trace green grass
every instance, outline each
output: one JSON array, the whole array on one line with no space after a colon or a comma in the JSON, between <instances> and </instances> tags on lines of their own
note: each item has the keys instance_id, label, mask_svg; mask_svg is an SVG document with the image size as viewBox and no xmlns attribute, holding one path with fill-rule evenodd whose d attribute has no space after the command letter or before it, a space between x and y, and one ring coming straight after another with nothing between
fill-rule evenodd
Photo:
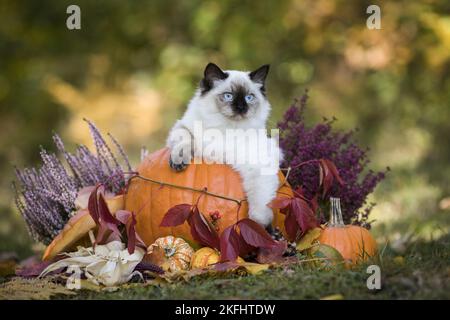
<instances>
[{"instance_id":1,"label":"green grass","mask_svg":"<svg viewBox=\"0 0 450 320\"><path fill-rule=\"evenodd\" d=\"M377 263L381 268L382 290L367 290L366 281L368 276L365 265L353 270L334 270L328 271L312 270L305 267L297 266L282 270L281 269L271 270L258 276L241 276L200 277L194 278L187 282L181 282L159 286L139 286L108 293L83 290L74 296L56 296L57 299L235 299L319 299L326 296L340 294L346 299L450 299L450 234L446 231L442 231L446 235L432 241L418 240L415 236L405 247L402 252L397 252L388 246L383 252ZM443 220L438 225L444 230L448 230L449 221L447 215L439 215ZM377 238L381 239L383 234L392 234L395 230L379 229ZM414 235L419 235L420 231L408 220L403 224L415 230ZM19 256L27 256L27 249L23 252L19 252ZM0 283L9 280L0 278Z\"/></svg>"},{"instance_id":2,"label":"green grass","mask_svg":"<svg viewBox=\"0 0 450 320\"><path fill-rule=\"evenodd\" d=\"M398 254L387 248L383 254L380 261L382 280L382 290L367 290L366 281L368 276L365 265L355 270L337 270L327 271L311 270L298 266L283 270L272 270L258 276L232 276L217 278L195 278L188 282L147 287L137 287L130 289L124 289L109 293L88 291L82 291L77 295L68 298L75 299L318 299L329 295L340 294L346 299L450 299L450 235L437 240L429 242L422 241L411 243L403 254L403 263L399 261ZM57 298L66 298L62 296Z\"/></svg>"}]
</instances>

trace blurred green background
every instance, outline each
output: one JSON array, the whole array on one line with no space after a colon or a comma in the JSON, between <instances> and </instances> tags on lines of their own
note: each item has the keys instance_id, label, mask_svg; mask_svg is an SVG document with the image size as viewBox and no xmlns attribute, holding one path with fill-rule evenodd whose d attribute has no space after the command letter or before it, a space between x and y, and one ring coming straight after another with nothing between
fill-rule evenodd
<instances>
[{"instance_id":1,"label":"blurred green background","mask_svg":"<svg viewBox=\"0 0 450 320\"><path fill-rule=\"evenodd\" d=\"M93 120L103 132L111 132L125 147L136 165L140 147L144 145L153 150L163 145L167 133L177 117L181 116L201 77L204 66L211 60L226 69L250 70L268 62L272 66L268 81L268 94L273 106L270 124L273 128L292 100L309 87L311 96L307 117L311 124L323 117L338 117L337 126L342 129L359 128L358 138L362 145L371 147L372 168L376 170L389 166L393 169L371 199L378 204L373 211L374 229L380 243L389 240L394 248L416 238L435 239L450 233L450 175L450 2L445 0L399 1L367 1L311 0L249 1L241 0L219 1L118 1L42 1L4 0L0 3L0 155L0 252L15 251L24 257L33 251L23 222L14 207L10 183L14 179L13 166L33 166L39 164L39 145L54 151L51 138L52 130L59 132L68 143L90 143L83 117ZM366 9L371 3L381 6L381 30L368 30ZM81 30L68 30L66 9L72 3L81 7Z\"/></svg>"}]
</instances>

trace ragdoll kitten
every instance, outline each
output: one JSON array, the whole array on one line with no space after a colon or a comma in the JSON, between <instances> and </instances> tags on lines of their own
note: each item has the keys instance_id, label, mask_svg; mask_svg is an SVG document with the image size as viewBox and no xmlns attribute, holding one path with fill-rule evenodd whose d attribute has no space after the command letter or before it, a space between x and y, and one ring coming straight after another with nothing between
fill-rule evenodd
<instances>
[{"instance_id":1,"label":"ragdoll kitten","mask_svg":"<svg viewBox=\"0 0 450 320\"><path fill-rule=\"evenodd\" d=\"M183 170L192 160L200 155L203 161L207 160L229 164L241 175L249 206L249 218L270 229L270 224L273 218L272 210L266 205L275 197L279 184L278 175L278 167L281 155L277 142L272 138L268 138L265 131L266 123L271 107L265 93L265 80L270 66L265 65L252 72L248 72L231 70L223 71L215 64L209 62L204 71L204 76L183 117L176 122L169 135L167 145L171 150L171 157L169 163L172 169L179 171ZM236 131L238 136L255 129L264 130L264 135L258 135L257 141L252 141L247 144L240 142L225 143L219 139L206 138L205 132L214 133L218 136L225 136L232 129L241 129ZM258 161L249 161L249 157L255 157ZM201 132L196 128L200 123L202 128ZM207 149L214 152L201 152ZM269 166L271 170L263 170Z\"/></svg>"}]
</instances>

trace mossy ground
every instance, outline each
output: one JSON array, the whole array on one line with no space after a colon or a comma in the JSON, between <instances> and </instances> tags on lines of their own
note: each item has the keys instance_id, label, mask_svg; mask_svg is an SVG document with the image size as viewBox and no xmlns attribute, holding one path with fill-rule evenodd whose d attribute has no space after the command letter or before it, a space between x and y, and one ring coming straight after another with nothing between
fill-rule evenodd
<instances>
[{"instance_id":1,"label":"mossy ground","mask_svg":"<svg viewBox=\"0 0 450 320\"><path fill-rule=\"evenodd\" d=\"M381 290L369 290L366 285L367 278L366 265L353 270L313 270L299 266L286 270L271 270L257 276L232 276L216 278L193 278L188 282L146 287L138 287L120 290L109 293L101 293L90 291L81 291L77 296L67 297L71 299L318 299L333 295L339 295L345 299L450 299L450 236L446 236L438 240L427 242L422 241L411 243L401 256L388 248L384 252L379 262L381 267L382 285ZM61 295L57 298L67 298Z\"/></svg>"}]
</instances>

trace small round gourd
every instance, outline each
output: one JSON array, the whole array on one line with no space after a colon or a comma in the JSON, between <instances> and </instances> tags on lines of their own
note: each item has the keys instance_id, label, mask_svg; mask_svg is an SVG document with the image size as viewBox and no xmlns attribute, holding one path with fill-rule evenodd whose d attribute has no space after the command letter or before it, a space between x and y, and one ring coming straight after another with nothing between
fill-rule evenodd
<instances>
[{"instance_id":1,"label":"small round gourd","mask_svg":"<svg viewBox=\"0 0 450 320\"><path fill-rule=\"evenodd\" d=\"M220 262L220 253L216 250L212 248L207 247L203 247L196 251L192 257L191 262L191 268L204 268L216 263Z\"/></svg>"},{"instance_id":2,"label":"small round gourd","mask_svg":"<svg viewBox=\"0 0 450 320\"><path fill-rule=\"evenodd\" d=\"M328 245L336 249L343 257L346 262L347 266L353 265L367 260L375 255L377 251L377 245L375 240L367 229L354 225L344 225L339 198L331 198L331 216L330 221L321 234L318 239L320 243Z\"/></svg>"},{"instance_id":3,"label":"small round gourd","mask_svg":"<svg viewBox=\"0 0 450 320\"><path fill-rule=\"evenodd\" d=\"M157 239L152 245L148 247L147 252L146 261L156 264L165 270L165 271L176 272L189 269L192 256L193 256L194 252L192 248L185 240L171 236L165 236Z\"/></svg>"}]
</instances>

